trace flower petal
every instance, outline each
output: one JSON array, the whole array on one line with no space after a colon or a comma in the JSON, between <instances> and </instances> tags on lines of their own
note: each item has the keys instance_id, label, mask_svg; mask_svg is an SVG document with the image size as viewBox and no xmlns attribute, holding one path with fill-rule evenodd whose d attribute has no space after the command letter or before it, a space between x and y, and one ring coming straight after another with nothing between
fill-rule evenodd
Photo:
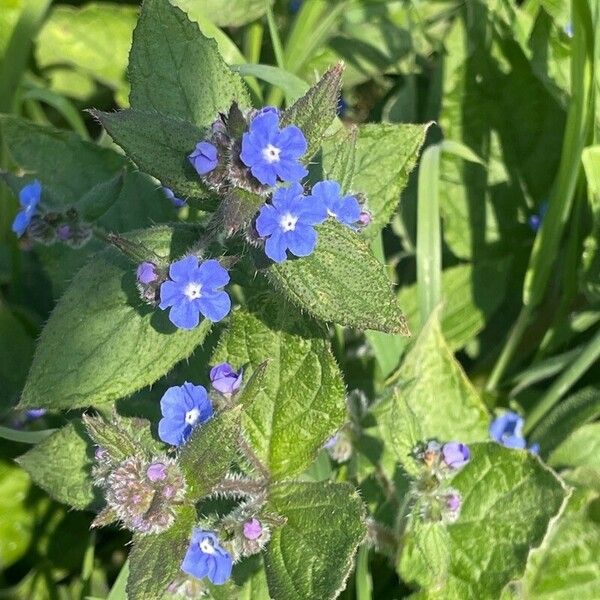
<instances>
[{"instance_id":1,"label":"flower petal","mask_svg":"<svg viewBox=\"0 0 600 600\"><path fill-rule=\"evenodd\" d=\"M220 264L218 260L211 259L203 262L198 269L197 281L198 281L202 284L203 288L214 289L222 287L229 283L230 279L228 271Z\"/></svg>"},{"instance_id":2,"label":"flower petal","mask_svg":"<svg viewBox=\"0 0 600 600\"><path fill-rule=\"evenodd\" d=\"M306 153L308 145L307 146L307 141L302 131L296 126L287 126L281 130L278 136L276 145L281 148L283 153L290 158L297 159Z\"/></svg>"},{"instance_id":3,"label":"flower petal","mask_svg":"<svg viewBox=\"0 0 600 600\"><path fill-rule=\"evenodd\" d=\"M167 280L160 285L160 300L159 308L163 309L163 310L175 304L184 298L180 285L172 281Z\"/></svg>"},{"instance_id":4,"label":"flower petal","mask_svg":"<svg viewBox=\"0 0 600 600\"><path fill-rule=\"evenodd\" d=\"M285 261L287 257L286 253L287 245L287 236L289 232L285 234L278 230L273 233L265 242L265 253L270 259L276 262L281 262Z\"/></svg>"},{"instance_id":5,"label":"flower petal","mask_svg":"<svg viewBox=\"0 0 600 600\"><path fill-rule=\"evenodd\" d=\"M279 228L279 215L277 210L271 205L266 204L261 207L255 223L256 229L260 237L264 237L270 235Z\"/></svg>"},{"instance_id":6,"label":"flower petal","mask_svg":"<svg viewBox=\"0 0 600 600\"><path fill-rule=\"evenodd\" d=\"M231 309L231 301L228 294L223 291L208 294L204 294L197 300L200 311L205 317L214 322L218 322L228 315Z\"/></svg>"},{"instance_id":7,"label":"flower petal","mask_svg":"<svg viewBox=\"0 0 600 600\"><path fill-rule=\"evenodd\" d=\"M35 208L40 200L42 190L40 181L34 179L34 181L26 185L20 190L19 195L19 199L21 206Z\"/></svg>"},{"instance_id":8,"label":"flower petal","mask_svg":"<svg viewBox=\"0 0 600 600\"><path fill-rule=\"evenodd\" d=\"M290 251L293 254L298 257L304 257L310 255L315 249L317 241L317 233L312 227L305 225L297 225L295 230L288 232L287 237L287 244Z\"/></svg>"},{"instance_id":9,"label":"flower petal","mask_svg":"<svg viewBox=\"0 0 600 600\"><path fill-rule=\"evenodd\" d=\"M264 185L273 186L277 183L277 173L275 167L277 163L269 164L265 162L257 162L251 166L251 172L254 177Z\"/></svg>"},{"instance_id":10,"label":"flower petal","mask_svg":"<svg viewBox=\"0 0 600 600\"><path fill-rule=\"evenodd\" d=\"M20 210L17 214L12 224L12 231L20 238L25 232L31 221L31 215L24 210Z\"/></svg>"},{"instance_id":11,"label":"flower petal","mask_svg":"<svg viewBox=\"0 0 600 600\"><path fill-rule=\"evenodd\" d=\"M182 300L174 304L170 310L169 315L170 321L177 327L183 329L194 329L199 323L199 307L196 303L200 300L191 301L184 297Z\"/></svg>"},{"instance_id":12,"label":"flower petal","mask_svg":"<svg viewBox=\"0 0 600 600\"><path fill-rule=\"evenodd\" d=\"M284 181L298 182L308 175L308 170L300 163L295 160L287 158L283 158L278 162L272 163L272 165L276 173L281 180Z\"/></svg>"},{"instance_id":13,"label":"flower petal","mask_svg":"<svg viewBox=\"0 0 600 600\"><path fill-rule=\"evenodd\" d=\"M215 569L211 577L209 574L209 579L216 585L222 585L230 578L232 570L232 560L229 554L225 553L224 555L216 554L212 557L215 559Z\"/></svg>"},{"instance_id":14,"label":"flower petal","mask_svg":"<svg viewBox=\"0 0 600 600\"><path fill-rule=\"evenodd\" d=\"M169 274L171 279L178 282L185 282L189 281L191 275L194 270L198 268L198 258L195 256L187 256L172 263L169 269Z\"/></svg>"},{"instance_id":15,"label":"flower petal","mask_svg":"<svg viewBox=\"0 0 600 600\"><path fill-rule=\"evenodd\" d=\"M166 390L162 397L160 402L161 414L165 417L169 419L179 420L184 423L186 409L187 410L184 391L181 386L172 386Z\"/></svg>"},{"instance_id":16,"label":"flower petal","mask_svg":"<svg viewBox=\"0 0 600 600\"><path fill-rule=\"evenodd\" d=\"M180 445L184 442L186 425L185 421L174 420L165 417L160 420L158 426L158 430L159 438L166 443L176 446Z\"/></svg>"}]
</instances>

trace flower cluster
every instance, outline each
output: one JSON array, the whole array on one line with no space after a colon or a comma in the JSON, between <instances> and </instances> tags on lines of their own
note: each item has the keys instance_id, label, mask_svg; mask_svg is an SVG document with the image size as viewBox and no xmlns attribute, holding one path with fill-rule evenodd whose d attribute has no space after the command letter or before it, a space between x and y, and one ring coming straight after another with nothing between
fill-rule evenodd
<instances>
[{"instance_id":1,"label":"flower cluster","mask_svg":"<svg viewBox=\"0 0 600 600\"><path fill-rule=\"evenodd\" d=\"M37 179L22 188L19 193L20 210L15 217L12 226L12 231L19 237L23 237L26 233L35 241L48 245L58 241L75 248L81 247L91 238L92 232L91 227L81 221L77 212L74 208L69 208L63 213L46 211L41 204L42 186Z\"/></svg>"},{"instance_id":2,"label":"flower cluster","mask_svg":"<svg viewBox=\"0 0 600 600\"><path fill-rule=\"evenodd\" d=\"M313 228L331 217L353 229L368 224L371 216L362 210L358 198L344 194L338 182L327 180L316 183L307 195L301 182L309 173L301 161L309 146L301 129L294 125L281 126L281 115L275 107L268 107L243 115L234 104L228 116L221 116L213 125L211 139L199 141L188 159L207 186L222 193L230 187L239 188L267 197L263 205L259 207L250 239L258 238L264 245L266 255L275 262L283 262L288 256L305 257L313 252L317 243L317 231Z\"/></svg>"},{"instance_id":3,"label":"flower cluster","mask_svg":"<svg viewBox=\"0 0 600 600\"><path fill-rule=\"evenodd\" d=\"M527 442L523 434L523 429L524 421L522 417L513 411L509 411L493 420L489 429L490 437L496 442L508 448L519 449L525 449L527 446ZM540 449L539 444L531 444L528 449L531 453L538 454Z\"/></svg>"},{"instance_id":4,"label":"flower cluster","mask_svg":"<svg viewBox=\"0 0 600 600\"><path fill-rule=\"evenodd\" d=\"M442 444L435 440L431 440L413 449L413 457L425 467L414 484L413 491L421 517L429 521L455 522L458 518L462 503L462 499L458 491L448 485L455 473L467 465L470 460L470 449L465 443L453 441Z\"/></svg>"},{"instance_id":5,"label":"flower cluster","mask_svg":"<svg viewBox=\"0 0 600 600\"><path fill-rule=\"evenodd\" d=\"M106 450L99 448L96 453L96 465L93 472L96 484L104 489L107 506L94 521L93 526L103 525L113 520L119 520L125 528L142 534L159 533L169 528L174 523L176 506L184 501L186 490L185 480L176 462L167 456L158 457L149 462L137 456L133 456L115 464Z\"/></svg>"}]
</instances>

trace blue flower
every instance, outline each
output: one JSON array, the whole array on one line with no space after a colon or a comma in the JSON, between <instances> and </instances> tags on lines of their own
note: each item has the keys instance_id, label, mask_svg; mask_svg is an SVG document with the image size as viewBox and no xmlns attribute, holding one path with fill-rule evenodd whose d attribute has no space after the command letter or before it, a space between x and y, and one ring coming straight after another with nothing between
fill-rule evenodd
<instances>
[{"instance_id":1,"label":"blue flower","mask_svg":"<svg viewBox=\"0 0 600 600\"><path fill-rule=\"evenodd\" d=\"M138 265L136 272L136 276L137 282L144 285L148 285L158 280L158 275L156 271L156 265L151 262L143 262Z\"/></svg>"},{"instance_id":2,"label":"blue flower","mask_svg":"<svg viewBox=\"0 0 600 600\"><path fill-rule=\"evenodd\" d=\"M470 459L470 450L468 446L462 443L456 442L446 442L441 449L444 463L452 470L460 469L468 463Z\"/></svg>"},{"instance_id":3,"label":"blue flower","mask_svg":"<svg viewBox=\"0 0 600 600\"><path fill-rule=\"evenodd\" d=\"M42 190L41 184L38 180L34 180L33 182L24 186L19 193L19 201L22 208L18 213L15 218L12 225L12 230L19 238L23 235L30 224L32 219L36 213L38 204L39 204Z\"/></svg>"},{"instance_id":4,"label":"blue flower","mask_svg":"<svg viewBox=\"0 0 600 600\"><path fill-rule=\"evenodd\" d=\"M218 163L218 157L217 148L212 144L205 141L197 142L195 149L188 157L192 165L199 175L203 176L215 169Z\"/></svg>"},{"instance_id":5,"label":"blue flower","mask_svg":"<svg viewBox=\"0 0 600 600\"><path fill-rule=\"evenodd\" d=\"M198 528L194 528L191 541L181 566L182 571L194 577L200 579L206 576L213 584L218 585L224 584L231 577L233 562L231 556L221 545L215 533Z\"/></svg>"},{"instance_id":6,"label":"blue flower","mask_svg":"<svg viewBox=\"0 0 600 600\"><path fill-rule=\"evenodd\" d=\"M515 412L509 411L493 420L489 429L490 435L493 440L509 448L517 448L521 449L526 447L526 441L522 434L522 430L524 422L523 418Z\"/></svg>"},{"instance_id":7,"label":"blue flower","mask_svg":"<svg viewBox=\"0 0 600 600\"><path fill-rule=\"evenodd\" d=\"M188 256L171 264L169 271L170 280L163 282L160 288L160 302L159 307L164 310L170 307L169 318L176 327L184 329L192 329L198 325L200 318L200 314L214 322L222 320L229 312L231 308L231 301L227 293L219 289L226 285L230 279L226 270L214 259L205 261L200 264L198 258L194 256Z\"/></svg>"},{"instance_id":8,"label":"blue flower","mask_svg":"<svg viewBox=\"0 0 600 600\"><path fill-rule=\"evenodd\" d=\"M279 129L279 113L271 107L266 107L255 116L249 125L249 131L243 134L242 141L241 160L250 170L253 176L264 185L274 186L278 178L282 181L294 182L299 181L309 173L298 160L307 151L307 142L301 130L295 126L289 126Z\"/></svg>"},{"instance_id":9,"label":"blue flower","mask_svg":"<svg viewBox=\"0 0 600 600\"><path fill-rule=\"evenodd\" d=\"M293 255L300 257L311 255L316 246L317 234L313 226L323 222L327 216L327 210L324 204L319 200L313 201L303 195L303 188L298 182L287 188L278 188L274 193L270 204L266 204L262 207L256 220L256 228L259 235L266 238L265 251L268 257L277 262L282 262L286 260L286 250L290 250Z\"/></svg>"},{"instance_id":10,"label":"blue flower","mask_svg":"<svg viewBox=\"0 0 600 600\"><path fill-rule=\"evenodd\" d=\"M210 370L210 378L212 386L219 392L223 394L231 395L239 389L242 381L243 373L240 369L239 373L235 371L230 364L225 362L217 365Z\"/></svg>"},{"instance_id":11,"label":"blue flower","mask_svg":"<svg viewBox=\"0 0 600 600\"><path fill-rule=\"evenodd\" d=\"M528 219L528 223L530 227L534 232L538 231L547 212L548 208L548 202L542 202L539 207L537 214L530 215Z\"/></svg>"},{"instance_id":12,"label":"blue flower","mask_svg":"<svg viewBox=\"0 0 600 600\"><path fill-rule=\"evenodd\" d=\"M203 386L196 386L186 381L182 386L170 387L161 398L160 405L163 418L159 421L158 430L159 436L162 441L175 446L180 446L188 439L194 428L208 421L213 415L213 408L206 390Z\"/></svg>"},{"instance_id":13,"label":"blue flower","mask_svg":"<svg viewBox=\"0 0 600 600\"><path fill-rule=\"evenodd\" d=\"M350 227L359 221L361 214L361 209L357 199L351 195L342 196L341 186L338 182L329 180L319 182L314 185L309 198L315 202L319 202L324 204L329 215L335 218L340 222Z\"/></svg>"},{"instance_id":14,"label":"blue flower","mask_svg":"<svg viewBox=\"0 0 600 600\"><path fill-rule=\"evenodd\" d=\"M187 205L186 201L175 196L174 192L170 188L163 186L162 189L165 195L171 202L175 208L181 208Z\"/></svg>"}]
</instances>

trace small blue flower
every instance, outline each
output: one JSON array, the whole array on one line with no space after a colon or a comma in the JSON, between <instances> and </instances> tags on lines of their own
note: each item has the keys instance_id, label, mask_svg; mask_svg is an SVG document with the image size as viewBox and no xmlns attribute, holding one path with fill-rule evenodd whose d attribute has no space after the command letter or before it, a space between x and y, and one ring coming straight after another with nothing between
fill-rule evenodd
<instances>
[{"instance_id":1,"label":"small blue flower","mask_svg":"<svg viewBox=\"0 0 600 600\"><path fill-rule=\"evenodd\" d=\"M223 394L230 395L234 394L240 387L242 382L243 372L236 372L229 363L225 362L217 365L210 370L210 378L212 386L219 392Z\"/></svg>"},{"instance_id":2,"label":"small blue flower","mask_svg":"<svg viewBox=\"0 0 600 600\"><path fill-rule=\"evenodd\" d=\"M470 459L470 450L468 446L459 442L448 442L443 445L441 450L444 463L452 470L458 470L467 464Z\"/></svg>"},{"instance_id":3,"label":"small blue flower","mask_svg":"<svg viewBox=\"0 0 600 600\"><path fill-rule=\"evenodd\" d=\"M138 265L136 272L136 276L137 282L143 285L148 285L158 280L158 275L156 269L156 265L151 262L143 262Z\"/></svg>"},{"instance_id":4,"label":"small blue flower","mask_svg":"<svg viewBox=\"0 0 600 600\"><path fill-rule=\"evenodd\" d=\"M197 142L195 149L188 157L192 165L199 175L203 176L215 169L218 163L218 157L217 148L212 144L205 141Z\"/></svg>"},{"instance_id":5,"label":"small blue flower","mask_svg":"<svg viewBox=\"0 0 600 600\"><path fill-rule=\"evenodd\" d=\"M41 408L37 408L39 409L30 409L26 411L25 415L27 420L29 421L36 420L42 417L46 414L47 410L48 409Z\"/></svg>"},{"instance_id":6,"label":"small blue flower","mask_svg":"<svg viewBox=\"0 0 600 600\"><path fill-rule=\"evenodd\" d=\"M509 448L516 448L521 449L526 447L526 441L523 435L522 430L524 422L523 418L515 412L509 411L493 420L489 429L490 435L493 440Z\"/></svg>"},{"instance_id":7,"label":"small blue flower","mask_svg":"<svg viewBox=\"0 0 600 600\"><path fill-rule=\"evenodd\" d=\"M290 0L290 5L289 9L292 14L296 14L300 9L302 5L302 0Z\"/></svg>"},{"instance_id":8,"label":"small blue flower","mask_svg":"<svg viewBox=\"0 0 600 600\"><path fill-rule=\"evenodd\" d=\"M32 219L36 213L38 205L40 201L42 188L41 184L37 179L32 182L24 186L19 193L19 201L22 208L18 213L15 218L12 225L12 230L19 238L23 235L30 224Z\"/></svg>"},{"instance_id":9,"label":"small blue flower","mask_svg":"<svg viewBox=\"0 0 600 600\"><path fill-rule=\"evenodd\" d=\"M186 201L175 196L175 193L170 188L163 186L162 189L165 195L171 202L175 208L181 208L187 205Z\"/></svg>"},{"instance_id":10,"label":"small blue flower","mask_svg":"<svg viewBox=\"0 0 600 600\"><path fill-rule=\"evenodd\" d=\"M176 446L184 444L191 434L194 428L208 421L213 415L213 408L206 390L203 386L196 386L186 381L182 386L170 387L161 398L160 405L163 418L159 421L158 431L160 439L169 444Z\"/></svg>"},{"instance_id":11,"label":"small blue flower","mask_svg":"<svg viewBox=\"0 0 600 600\"><path fill-rule=\"evenodd\" d=\"M342 117L346 114L348 109L348 105L344 98L340 96L338 100L337 108L337 112L338 116Z\"/></svg>"},{"instance_id":12,"label":"small blue flower","mask_svg":"<svg viewBox=\"0 0 600 600\"><path fill-rule=\"evenodd\" d=\"M548 206L547 202L542 202L539 207L537 214L530 215L528 219L528 223L530 227L534 232L538 231L547 212Z\"/></svg>"},{"instance_id":13,"label":"small blue flower","mask_svg":"<svg viewBox=\"0 0 600 600\"><path fill-rule=\"evenodd\" d=\"M194 528L191 541L181 566L182 571L194 577L200 579L206 576L213 584L218 585L224 584L231 577L233 562L230 555L221 545L215 533L198 528Z\"/></svg>"},{"instance_id":14,"label":"small blue flower","mask_svg":"<svg viewBox=\"0 0 600 600\"><path fill-rule=\"evenodd\" d=\"M572 38L574 34L573 24L572 22L568 22L564 27L563 29L566 35L570 38Z\"/></svg>"},{"instance_id":15,"label":"small blue flower","mask_svg":"<svg viewBox=\"0 0 600 600\"><path fill-rule=\"evenodd\" d=\"M249 131L243 134L242 141L241 160L250 170L253 176L264 185L274 186L278 178L282 181L293 182L299 181L309 173L298 159L304 155L307 149L307 141L301 130L295 126L290 126L280 129L279 124L279 115L276 109L267 106L253 118L249 127Z\"/></svg>"},{"instance_id":16,"label":"small blue flower","mask_svg":"<svg viewBox=\"0 0 600 600\"><path fill-rule=\"evenodd\" d=\"M229 312L231 308L231 301L227 293L220 289L228 283L230 279L226 270L214 259L205 261L200 264L198 258L194 256L188 256L171 264L169 271L170 280L163 282L160 288L160 302L159 307L164 310L170 307L169 318L176 327L184 329L192 329L198 325L200 318L200 314L214 322L222 320Z\"/></svg>"},{"instance_id":17,"label":"small blue flower","mask_svg":"<svg viewBox=\"0 0 600 600\"><path fill-rule=\"evenodd\" d=\"M287 188L278 188L274 193L270 204L263 205L256 220L256 228L259 236L266 238L265 249L267 256L276 262L283 262L287 259L286 250L299 257L308 256L313 252L316 246L317 236L314 225L322 223L327 218L327 209L321 201L313 201L303 195L303 188L298 182Z\"/></svg>"},{"instance_id":18,"label":"small blue flower","mask_svg":"<svg viewBox=\"0 0 600 600\"><path fill-rule=\"evenodd\" d=\"M335 218L341 223L351 227L358 222L361 216L361 209L357 199L351 195L342 196L341 185L335 181L330 180L318 182L314 185L309 198L316 202L322 202L325 206L329 215Z\"/></svg>"}]
</instances>

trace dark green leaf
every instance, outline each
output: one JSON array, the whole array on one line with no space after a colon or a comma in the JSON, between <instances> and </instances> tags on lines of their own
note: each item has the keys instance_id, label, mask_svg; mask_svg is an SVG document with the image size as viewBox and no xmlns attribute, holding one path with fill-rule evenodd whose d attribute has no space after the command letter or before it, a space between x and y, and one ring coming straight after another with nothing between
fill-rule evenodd
<instances>
[{"instance_id":1,"label":"dark green leaf","mask_svg":"<svg viewBox=\"0 0 600 600\"><path fill-rule=\"evenodd\" d=\"M94 452L92 444L81 421L73 421L38 444L16 460L29 473L33 481L57 500L77 509L83 509L90 508L98 499L93 489L91 474Z\"/></svg>"},{"instance_id":2,"label":"dark green leaf","mask_svg":"<svg viewBox=\"0 0 600 600\"><path fill-rule=\"evenodd\" d=\"M180 573L180 567L191 539L192 529L196 520L196 513L193 507L185 505L181 507L174 523L171 528L162 533L153 535L134 535L133 546L129 558L129 575L127 585L127 596L129 600L161 600L168 586Z\"/></svg>"},{"instance_id":3,"label":"dark green leaf","mask_svg":"<svg viewBox=\"0 0 600 600\"><path fill-rule=\"evenodd\" d=\"M189 356L197 345L201 344L210 328L210 321L204 320L192 331L178 330L169 322L166 312L153 309L140 300L135 283L135 265L115 250L110 249L100 254L77 275L53 312L41 335L20 404L27 407L70 408L95 405L125 397L150 384L166 373L179 361ZM198 231L191 228L157 228L129 235L130 239L140 243L167 260L178 257L197 239Z\"/></svg>"},{"instance_id":4,"label":"dark green leaf","mask_svg":"<svg viewBox=\"0 0 600 600\"><path fill-rule=\"evenodd\" d=\"M219 54L216 42L204 36L196 23L192 23L184 12L163 0L144 0L139 21L134 33L128 73L131 84L130 100L132 108L144 111L154 111L182 119L200 126L209 126L216 118L219 112L226 112L234 101L243 106L249 106L248 94L241 78L229 69Z\"/></svg>"},{"instance_id":5,"label":"dark green leaf","mask_svg":"<svg viewBox=\"0 0 600 600\"><path fill-rule=\"evenodd\" d=\"M195 501L208 494L214 485L220 481L228 470L238 451L238 442L242 407L238 405L232 409L224 411L200 427L196 429L181 451L179 461L187 482L189 498Z\"/></svg>"}]
</instances>

